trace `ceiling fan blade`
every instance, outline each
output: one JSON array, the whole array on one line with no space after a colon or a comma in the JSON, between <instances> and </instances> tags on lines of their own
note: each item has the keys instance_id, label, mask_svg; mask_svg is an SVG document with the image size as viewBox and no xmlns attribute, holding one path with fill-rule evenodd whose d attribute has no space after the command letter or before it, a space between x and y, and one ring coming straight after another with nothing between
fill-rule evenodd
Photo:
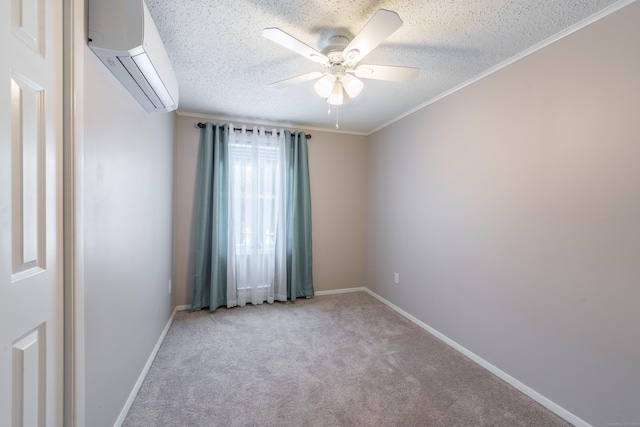
<instances>
[{"instance_id":1,"label":"ceiling fan blade","mask_svg":"<svg viewBox=\"0 0 640 427\"><path fill-rule=\"evenodd\" d=\"M415 79L419 73L419 68L409 67L390 66L380 65L360 65L355 69L354 74L358 77L368 79L384 80L398 82L409 82Z\"/></svg>"},{"instance_id":2,"label":"ceiling fan blade","mask_svg":"<svg viewBox=\"0 0 640 427\"><path fill-rule=\"evenodd\" d=\"M305 82L316 79L324 75L326 73L318 72L312 72L306 74L283 80L269 84L270 87L278 88L282 88Z\"/></svg>"},{"instance_id":3,"label":"ceiling fan blade","mask_svg":"<svg viewBox=\"0 0 640 427\"><path fill-rule=\"evenodd\" d=\"M344 51L343 56L349 63L354 64L366 56L384 40L402 26L403 22L395 12L383 9L380 9L368 22L364 27L347 46Z\"/></svg>"},{"instance_id":4,"label":"ceiling fan blade","mask_svg":"<svg viewBox=\"0 0 640 427\"><path fill-rule=\"evenodd\" d=\"M267 28L262 31L262 36L276 43L317 63L326 64L328 63L328 58L320 52L281 30L277 28Z\"/></svg>"}]
</instances>

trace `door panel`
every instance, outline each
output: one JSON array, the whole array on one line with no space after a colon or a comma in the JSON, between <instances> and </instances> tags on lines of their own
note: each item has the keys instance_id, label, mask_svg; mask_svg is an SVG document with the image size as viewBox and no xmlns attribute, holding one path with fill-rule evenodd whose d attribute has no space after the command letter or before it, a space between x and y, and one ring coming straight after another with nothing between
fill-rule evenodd
<instances>
[{"instance_id":1,"label":"door panel","mask_svg":"<svg viewBox=\"0 0 640 427\"><path fill-rule=\"evenodd\" d=\"M62 27L62 2L46 2L42 0L0 0L0 14L3 24L0 28L0 44L4 47L0 59L0 426L58 426L62 424L63 345L62 290Z\"/></svg>"},{"instance_id":2,"label":"door panel","mask_svg":"<svg viewBox=\"0 0 640 427\"><path fill-rule=\"evenodd\" d=\"M44 105L44 89L13 71L11 77L11 94L12 184L11 188L12 200L12 234L13 238L12 269L12 283L46 270L46 247L46 209L45 190L46 180L44 160L45 156Z\"/></svg>"}]
</instances>

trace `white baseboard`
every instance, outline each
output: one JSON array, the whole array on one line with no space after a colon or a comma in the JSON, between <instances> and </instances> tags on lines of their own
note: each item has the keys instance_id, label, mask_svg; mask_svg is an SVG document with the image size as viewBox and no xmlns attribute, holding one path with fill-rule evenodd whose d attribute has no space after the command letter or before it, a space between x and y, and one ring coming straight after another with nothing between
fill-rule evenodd
<instances>
[{"instance_id":1,"label":"white baseboard","mask_svg":"<svg viewBox=\"0 0 640 427\"><path fill-rule=\"evenodd\" d=\"M191 309L191 305L180 305L176 307L176 311L186 311Z\"/></svg>"},{"instance_id":2,"label":"white baseboard","mask_svg":"<svg viewBox=\"0 0 640 427\"><path fill-rule=\"evenodd\" d=\"M154 360L165 337L168 332L178 310L176 306L173 312L163 331L149 357L144 367L119 416L114 425L114 427L121 427L143 383Z\"/></svg>"},{"instance_id":3,"label":"white baseboard","mask_svg":"<svg viewBox=\"0 0 640 427\"><path fill-rule=\"evenodd\" d=\"M366 290L366 288L364 287L354 287L356 288L337 289L333 290L319 291L314 292L315 296L331 295L335 294L339 294L357 292L361 292Z\"/></svg>"},{"instance_id":4,"label":"white baseboard","mask_svg":"<svg viewBox=\"0 0 640 427\"><path fill-rule=\"evenodd\" d=\"M577 427L590 427L592 426L580 418L521 382L464 347L395 305L385 299L368 288L364 288L363 290L409 320L425 330L443 342L464 355L476 363L534 400L570 423Z\"/></svg>"}]
</instances>

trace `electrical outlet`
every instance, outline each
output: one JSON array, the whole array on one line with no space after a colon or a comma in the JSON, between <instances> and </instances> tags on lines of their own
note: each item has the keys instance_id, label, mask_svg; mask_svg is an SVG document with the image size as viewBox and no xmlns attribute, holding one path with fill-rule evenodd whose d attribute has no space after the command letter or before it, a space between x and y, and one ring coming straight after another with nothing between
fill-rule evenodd
<instances>
[{"instance_id":1,"label":"electrical outlet","mask_svg":"<svg viewBox=\"0 0 640 427\"><path fill-rule=\"evenodd\" d=\"M169 293L173 292L172 291L172 281L173 280L169 279Z\"/></svg>"},{"instance_id":2,"label":"electrical outlet","mask_svg":"<svg viewBox=\"0 0 640 427\"><path fill-rule=\"evenodd\" d=\"M399 284L399 273L395 273L394 280L395 284Z\"/></svg>"}]
</instances>

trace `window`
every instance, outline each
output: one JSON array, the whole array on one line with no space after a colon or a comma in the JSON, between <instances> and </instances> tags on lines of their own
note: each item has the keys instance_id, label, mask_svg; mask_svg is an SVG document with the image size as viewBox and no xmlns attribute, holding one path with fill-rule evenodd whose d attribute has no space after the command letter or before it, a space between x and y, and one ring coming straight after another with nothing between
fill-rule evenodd
<instances>
[{"instance_id":1,"label":"window","mask_svg":"<svg viewBox=\"0 0 640 427\"><path fill-rule=\"evenodd\" d=\"M301 132L280 131L267 133L254 127L252 132L244 128L236 130L233 125L207 122L202 127L197 175L197 199L194 248L194 264L192 309L207 307L212 311L221 306L233 307L268 302L294 300L299 297L313 296L311 221L311 204L309 178L307 137Z\"/></svg>"},{"instance_id":2,"label":"window","mask_svg":"<svg viewBox=\"0 0 640 427\"><path fill-rule=\"evenodd\" d=\"M246 135L236 135L235 142L229 145L230 182L230 194L233 206L232 211L234 220L237 225L235 243L236 253L245 255L257 252L262 253L274 253L276 241L277 219L283 195L280 184L283 174L283 166L281 160L281 150L284 148L277 144L268 144L266 140L250 142Z\"/></svg>"},{"instance_id":3,"label":"window","mask_svg":"<svg viewBox=\"0 0 640 427\"><path fill-rule=\"evenodd\" d=\"M267 135L263 130L253 133L242 130L229 135L229 223L230 227L229 256L232 263L240 299L243 292L251 292L272 286L278 268L285 263L284 248L285 195L284 170L284 137L277 134Z\"/></svg>"}]
</instances>

